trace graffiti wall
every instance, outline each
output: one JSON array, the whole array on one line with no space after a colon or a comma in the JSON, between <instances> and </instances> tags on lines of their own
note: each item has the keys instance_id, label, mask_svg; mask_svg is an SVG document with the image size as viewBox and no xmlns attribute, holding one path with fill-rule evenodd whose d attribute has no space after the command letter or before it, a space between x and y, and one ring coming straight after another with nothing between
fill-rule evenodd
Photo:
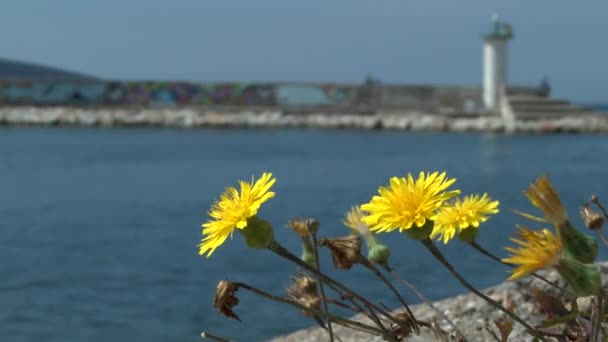
<instances>
[{"instance_id":1,"label":"graffiti wall","mask_svg":"<svg viewBox=\"0 0 608 342\"><path fill-rule=\"evenodd\" d=\"M0 82L0 102L7 104L32 104L36 105L51 104L80 104L84 105L115 104L124 104L160 106L189 105L245 105L272 106L276 105L275 92L275 84L250 84L232 83L202 84L179 82L74 82L70 83L62 82L53 83L31 81L33 82Z\"/></svg>"},{"instance_id":2,"label":"graffiti wall","mask_svg":"<svg viewBox=\"0 0 608 342\"><path fill-rule=\"evenodd\" d=\"M9 104L26 104L39 105L62 104L91 105L116 104L159 106L200 105L235 106L261 106L265 107L282 106L321 106L347 104L354 102L357 94L355 87L328 84L280 83L209 83L163 82L60 82L54 83L33 81L29 82L0 82L0 103Z\"/></svg>"},{"instance_id":3,"label":"graffiti wall","mask_svg":"<svg viewBox=\"0 0 608 342\"><path fill-rule=\"evenodd\" d=\"M58 82L38 81L16 82L0 81L0 104L22 105L77 105L81 106L110 105L173 106L234 106L279 107L285 109L328 107L347 110L366 111L377 109L414 109L435 112L438 108L449 107L459 111L482 100L480 87L387 85L376 82L366 82L362 84L268 83L241 83L235 82L213 83L165 82L128 82L108 81L86 82ZM519 87L514 89L520 91L534 87Z\"/></svg>"}]
</instances>

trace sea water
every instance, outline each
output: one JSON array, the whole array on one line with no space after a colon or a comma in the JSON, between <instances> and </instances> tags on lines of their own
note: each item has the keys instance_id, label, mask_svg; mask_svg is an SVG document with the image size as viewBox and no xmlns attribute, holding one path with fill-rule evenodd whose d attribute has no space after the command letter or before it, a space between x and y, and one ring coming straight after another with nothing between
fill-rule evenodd
<instances>
[{"instance_id":1,"label":"sea water","mask_svg":"<svg viewBox=\"0 0 608 342\"><path fill-rule=\"evenodd\" d=\"M421 134L368 131L278 130L1 128L0 137L0 341L198 341L201 330L241 341L258 341L316 324L288 306L268 301L241 290L236 311L242 323L219 315L212 306L215 287L220 279L244 282L282 296L297 268L267 251L249 250L238 233L208 258L199 256L197 247L207 210L225 187L270 170L277 178L276 197L264 204L258 215L274 223L276 239L299 255L299 240L285 225L292 217L316 217L321 221L320 236L338 236L348 234L340 219L351 206L369 200L390 177L433 170L446 171L463 193L486 193L500 201L501 212L480 227L479 242L501 256L516 223L530 223L512 213L511 209L532 210L521 192L538 176L548 174L562 195L576 223L580 225L576 210L593 192L608 200L607 171L608 140L605 136L573 135L514 136L459 134ZM393 249L390 261L399 273L434 300L466 291L422 247L397 232L378 236ZM456 240L446 246L439 245L450 260L472 283L481 288L503 281L508 276L507 268L492 262ZM394 308L398 305L384 285L358 266L347 272L333 270L328 254L322 250L322 269L344 280L360 293ZM412 303L418 301L404 288L401 293Z\"/></svg>"}]
</instances>

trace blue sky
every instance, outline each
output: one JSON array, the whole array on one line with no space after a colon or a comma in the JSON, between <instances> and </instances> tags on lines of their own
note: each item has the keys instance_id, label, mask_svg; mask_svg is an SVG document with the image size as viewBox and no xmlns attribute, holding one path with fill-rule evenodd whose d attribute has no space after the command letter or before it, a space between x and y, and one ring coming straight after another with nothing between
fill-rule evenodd
<instances>
[{"instance_id":1,"label":"blue sky","mask_svg":"<svg viewBox=\"0 0 608 342\"><path fill-rule=\"evenodd\" d=\"M570 0L536 1L497 0L223 0L3 0L0 9L0 56L62 67L113 79L172 79L206 81L230 80L251 81L309 81L360 82L368 72L384 82L427 84L481 84L481 34L488 29L491 14L497 12L514 26L515 38L510 47L510 83L536 85L546 75L550 79L555 95L582 102L608 102L608 28L605 23L608 1L596 0L577 2Z\"/></svg>"}]
</instances>

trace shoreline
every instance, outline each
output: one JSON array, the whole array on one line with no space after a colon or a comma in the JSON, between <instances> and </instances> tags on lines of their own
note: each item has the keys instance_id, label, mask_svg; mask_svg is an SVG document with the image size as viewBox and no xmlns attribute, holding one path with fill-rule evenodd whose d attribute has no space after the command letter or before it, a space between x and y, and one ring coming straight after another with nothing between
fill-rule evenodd
<instances>
[{"instance_id":1,"label":"shoreline","mask_svg":"<svg viewBox=\"0 0 608 342\"><path fill-rule=\"evenodd\" d=\"M325 113L318 111L307 113L292 113L274 109L211 109L187 107L158 108L150 107L69 107L58 106L46 107L20 106L2 106L0 110L0 126L41 126L112 127L166 127L189 128L298 128L339 129L380 130L411 132L459 132L534 134L569 133L604 134L608 133L608 116L597 113L577 116L508 121L500 117L480 114L474 115L440 115L412 111L390 112L371 114Z\"/></svg>"},{"instance_id":2,"label":"shoreline","mask_svg":"<svg viewBox=\"0 0 608 342\"><path fill-rule=\"evenodd\" d=\"M493 320L499 319L505 315L472 293L465 293L432 302L439 310L451 320L470 342L479 342L496 340L485 328L489 328L497 333ZM506 281L481 291L503 305L512 302L515 306L517 314L528 322L534 324L538 324L548 317L543 314L533 298L533 289L537 288L555 294L555 289L533 277L529 276L520 280L511 282ZM314 322L310 321L310 327L272 338L270 342L298 342L329 341L326 331L318 327L313 327ZM434 311L422 302L422 304L409 305L417 319L437 322L446 332L453 333L453 328ZM344 342L366 341L377 342L384 341L381 337L362 333L334 324L334 332ZM532 341L532 337L528 334L520 324L515 323L508 341ZM411 335L405 340L410 342L436 341L432 331L427 328L422 328L420 335ZM538 272L552 282L562 286L567 286L555 270ZM602 275L602 288L607 287L608 261L596 262ZM590 311L588 297L582 297L577 300L580 309L584 312ZM367 317L360 315L355 315L352 319L374 325ZM399 291L408 297L413 297L405 288L399 287Z\"/></svg>"}]
</instances>

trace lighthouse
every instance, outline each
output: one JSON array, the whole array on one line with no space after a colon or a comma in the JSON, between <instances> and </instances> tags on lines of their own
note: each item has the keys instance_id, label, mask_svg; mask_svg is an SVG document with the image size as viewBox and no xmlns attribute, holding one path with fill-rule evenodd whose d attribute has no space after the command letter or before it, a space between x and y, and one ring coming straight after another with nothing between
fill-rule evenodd
<instances>
[{"instance_id":1,"label":"lighthouse","mask_svg":"<svg viewBox=\"0 0 608 342\"><path fill-rule=\"evenodd\" d=\"M511 25L500 21L498 15L494 14L492 18L492 28L491 32L483 36L483 102L486 109L491 112L498 113L500 110L501 97L503 93L503 88L506 92L508 65L507 61L508 43L513 37Z\"/></svg>"}]
</instances>

